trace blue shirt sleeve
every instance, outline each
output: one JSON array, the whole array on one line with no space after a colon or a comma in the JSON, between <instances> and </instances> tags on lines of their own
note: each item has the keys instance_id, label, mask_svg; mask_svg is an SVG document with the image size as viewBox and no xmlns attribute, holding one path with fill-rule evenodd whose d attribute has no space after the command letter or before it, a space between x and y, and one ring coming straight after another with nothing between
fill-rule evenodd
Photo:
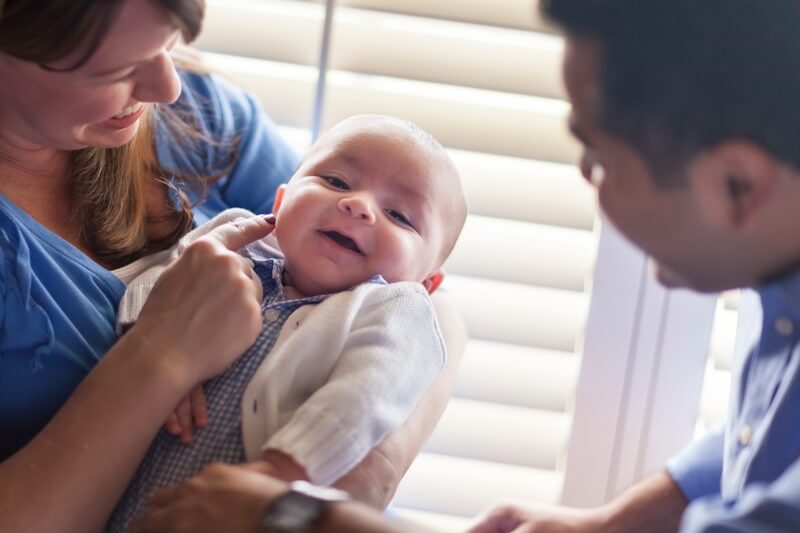
<instances>
[{"instance_id":1,"label":"blue shirt sleeve","mask_svg":"<svg viewBox=\"0 0 800 533\"><path fill-rule=\"evenodd\" d=\"M792 532L797 531L800 523L800 461L795 461L791 467L773 484L754 484L747 487L740 498L734 503L726 503L718 496L703 498L691 504L684 515L680 529L681 533L763 533Z\"/></svg>"},{"instance_id":2,"label":"blue shirt sleeve","mask_svg":"<svg viewBox=\"0 0 800 533\"><path fill-rule=\"evenodd\" d=\"M667 469L670 475L690 502L702 497L720 494L723 463L724 443L724 428L720 427L707 434L702 438L694 442L667 463Z\"/></svg>"},{"instance_id":3,"label":"blue shirt sleeve","mask_svg":"<svg viewBox=\"0 0 800 533\"><path fill-rule=\"evenodd\" d=\"M198 224L228 208L235 207L244 208L257 213L271 212L277 186L288 181L298 164L298 156L281 136L274 124L264 113L255 97L221 78L214 75L192 73L181 73L183 89L175 108L201 135L188 137L169 127L169 121L160 121L156 133L158 158L162 165L178 174L203 176L225 174L211 185L203 202L194 209Z\"/></svg>"}]
</instances>

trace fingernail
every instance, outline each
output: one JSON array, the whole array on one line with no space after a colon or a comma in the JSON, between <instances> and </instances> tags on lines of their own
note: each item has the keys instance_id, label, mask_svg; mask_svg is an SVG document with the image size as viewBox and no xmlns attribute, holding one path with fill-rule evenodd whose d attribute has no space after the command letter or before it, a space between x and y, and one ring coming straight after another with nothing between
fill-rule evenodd
<instances>
[{"instance_id":1,"label":"fingernail","mask_svg":"<svg viewBox=\"0 0 800 533\"><path fill-rule=\"evenodd\" d=\"M262 215L262 219L268 223L269 224L274 225L276 222L276 218L274 214L265 214L267 215Z\"/></svg>"}]
</instances>

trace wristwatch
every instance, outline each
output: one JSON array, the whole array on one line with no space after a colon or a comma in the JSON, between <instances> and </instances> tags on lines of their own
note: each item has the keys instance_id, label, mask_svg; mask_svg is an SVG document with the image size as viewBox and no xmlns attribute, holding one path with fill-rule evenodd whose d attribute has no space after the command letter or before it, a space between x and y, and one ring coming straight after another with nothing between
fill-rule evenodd
<instances>
[{"instance_id":1,"label":"wristwatch","mask_svg":"<svg viewBox=\"0 0 800 533\"><path fill-rule=\"evenodd\" d=\"M279 496L270 503L265 512L262 522L262 533L308 533L321 520L332 503L350 500L350 496L347 492L333 488L314 485L304 481L295 481L290 484L289 491Z\"/></svg>"}]
</instances>

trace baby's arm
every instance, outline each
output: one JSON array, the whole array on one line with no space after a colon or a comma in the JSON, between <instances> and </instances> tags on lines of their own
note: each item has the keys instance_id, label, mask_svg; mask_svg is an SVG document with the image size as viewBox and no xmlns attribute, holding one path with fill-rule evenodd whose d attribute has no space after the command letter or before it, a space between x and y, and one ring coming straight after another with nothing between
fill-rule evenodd
<instances>
[{"instance_id":1,"label":"baby's arm","mask_svg":"<svg viewBox=\"0 0 800 533\"><path fill-rule=\"evenodd\" d=\"M421 396L445 365L445 350L428 295L414 284L405 284L401 292L397 284L376 291L365 300L354 318L341 353L328 381L311 395L296 411L289 422L267 441L265 449L279 450L292 457L296 463L305 467L305 472L312 481L319 484L331 484L355 467L389 432L403 424Z\"/></svg>"}]
</instances>

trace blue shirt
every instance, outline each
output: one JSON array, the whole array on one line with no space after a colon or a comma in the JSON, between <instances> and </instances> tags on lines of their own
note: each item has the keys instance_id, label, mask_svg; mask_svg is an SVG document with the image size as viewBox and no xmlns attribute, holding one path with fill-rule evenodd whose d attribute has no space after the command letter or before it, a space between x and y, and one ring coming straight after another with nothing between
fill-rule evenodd
<instances>
[{"instance_id":1,"label":"blue shirt","mask_svg":"<svg viewBox=\"0 0 800 533\"><path fill-rule=\"evenodd\" d=\"M115 321L117 305L126 287L118 278L30 217L0 194L0 461L12 454L38 433L115 341ZM156 137L159 162L176 173L205 175L225 169L228 173L212 185L204 202L193 209L198 225L227 207L242 207L257 213L271 212L276 187L290 178L298 159L266 117L253 97L212 76L183 73L183 93L176 105L196 117L197 125L207 138L220 141L189 145L171 132L160 122ZM235 142L237 160L230 162L231 140Z\"/></svg>"},{"instance_id":2,"label":"blue shirt","mask_svg":"<svg viewBox=\"0 0 800 533\"><path fill-rule=\"evenodd\" d=\"M767 532L800 530L800 447L800 294L800 272L796 272L745 294L742 298L759 298L752 307L757 311L740 319L739 340L733 362L732 394L726 426L692 445L668 464L670 474L691 502L682 522L682 532Z\"/></svg>"}]
</instances>

